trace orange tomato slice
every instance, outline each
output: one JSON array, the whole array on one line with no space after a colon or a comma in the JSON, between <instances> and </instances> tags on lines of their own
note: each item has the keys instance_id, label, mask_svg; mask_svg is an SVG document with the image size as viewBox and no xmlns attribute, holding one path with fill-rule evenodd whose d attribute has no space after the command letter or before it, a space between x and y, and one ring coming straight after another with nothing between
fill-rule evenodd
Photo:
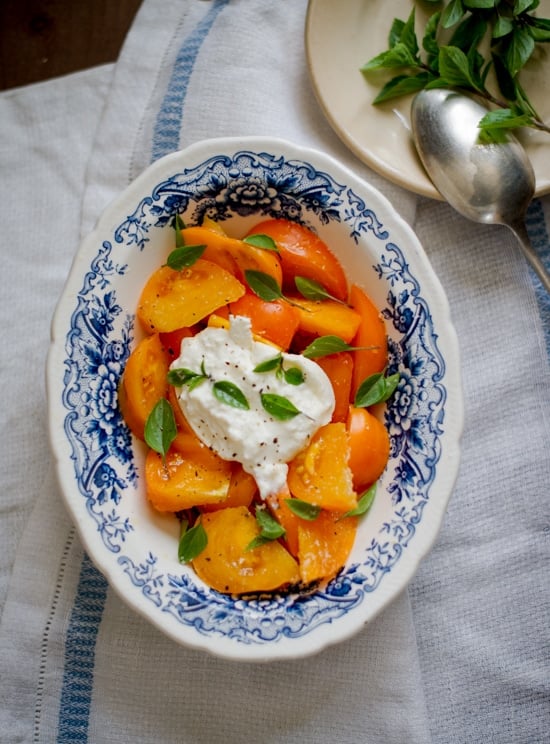
<instances>
[{"instance_id":1,"label":"orange tomato slice","mask_svg":"<svg viewBox=\"0 0 550 744\"><path fill-rule=\"evenodd\" d=\"M143 327L149 332L171 332L183 327L192 326L220 307L238 299L245 291L244 285L230 273L216 264L200 258L191 266L178 271L165 265L156 270L149 278L142 291L137 308L137 315Z\"/></svg>"},{"instance_id":2,"label":"orange tomato slice","mask_svg":"<svg viewBox=\"0 0 550 744\"><path fill-rule=\"evenodd\" d=\"M352 475L348 462L350 449L347 430L344 423L329 423L318 430L307 447L290 462L287 481L290 491L293 497L325 509L347 511L357 507L357 497L353 488Z\"/></svg>"},{"instance_id":3,"label":"orange tomato slice","mask_svg":"<svg viewBox=\"0 0 550 744\"><path fill-rule=\"evenodd\" d=\"M135 436L143 440L145 424L150 413L157 402L167 394L167 376L169 365L169 361L158 334L153 334L140 341L127 360L119 390L119 405L123 418Z\"/></svg>"},{"instance_id":4,"label":"orange tomato slice","mask_svg":"<svg viewBox=\"0 0 550 744\"><path fill-rule=\"evenodd\" d=\"M356 490L361 490L375 482L380 476L384 470L388 461L390 450L390 442L389 435L383 423L378 420L375 416L366 409L350 406L347 421L347 427L349 435L350 450L349 465L353 474L353 482Z\"/></svg>"},{"instance_id":5,"label":"orange tomato slice","mask_svg":"<svg viewBox=\"0 0 550 744\"><path fill-rule=\"evenodd\" d=\"M251 322L252 332L261 339L265 339L275 344L284 351L288 350L300 321L300 316L297 308L283 300L265 301L251 292L246 292L241 298L229 305L230 313L250 318Z\"/></svg>"},{"instance_id":6,"label":"orange tomato slice","mask_svg":"<svg viewBox=\"0 0 550 744\"><path fill-rule=\"evenodd\" d=\"M206 547L193 562L193 566L199 577L210 586L220 592L238 594L274 590L299 581L300 577L297 563L287 550L277 541L270 541L252 549L247 549L252 540L259 535L260 530L255 518L245 506L225 509L202 515L201 521L207 535L208 543Z\"/></svg>"},{"instance_id":7,"label":"orange tomato slice","mask_svg":"<svg viewBox=\"0 0 550 744\"><path fill-rule=\"evenodd\" d=\"M350 292L350 304L360 316L360 322L352 344L357 347L364 347L360 350L354 351L354 367L352 389L353 400L361 383L369 376L375 373L383 371L387 364L387 336L384 321L380 312L364 291L356 285L352 285Z\"/></svg>"}]
</instances>

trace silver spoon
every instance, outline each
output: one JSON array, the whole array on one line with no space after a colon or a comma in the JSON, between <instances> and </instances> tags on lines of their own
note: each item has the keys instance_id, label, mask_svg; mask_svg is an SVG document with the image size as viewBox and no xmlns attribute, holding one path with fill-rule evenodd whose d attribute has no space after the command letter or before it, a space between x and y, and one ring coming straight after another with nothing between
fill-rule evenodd
<instances>
[{"instance_id":1,"label":"silver spoon","mask_svg":"<svg viewBox=\"0 0 550 744\"><path fill-rule=\"evenodd\" d=\"M503 133L503 142L485 143L480 141L478 123L488 110L471 98L447 89L422 90L414 97L411 109L411 123L414 142L423 165L435 186L452 207L467 218L480 223L505 225L514 233L527 260L535 271L546 290L550 293L550 277L530 242L525 224L525 215L535 190L535 178L532 166L522 146L513 135Z\"/></svg>"}]
</instances>

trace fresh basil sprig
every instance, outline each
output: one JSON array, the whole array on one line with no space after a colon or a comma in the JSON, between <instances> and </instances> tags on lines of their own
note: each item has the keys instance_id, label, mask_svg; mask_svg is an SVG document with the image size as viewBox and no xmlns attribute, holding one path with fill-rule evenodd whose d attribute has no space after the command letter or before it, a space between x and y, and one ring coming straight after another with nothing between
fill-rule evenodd
<instances>
[{"instance_id":1,"label":"fresh basil sprig","mask_svg":"<svg viewBox=\"0 0 550 744\"><path fill-rule=\"evenodd\" d=\"M550 42L550 19L536 17L533 12L539 4L537 0L449 0L440 11L434 12L428 19L420 43L415 31L415 7L406 21L394 18L388 37L388 49L369 60L359 69L368 78L372 73L389 72L391 76L383 86L372 103L377 104L427 88L458 88L464 92L480 96L498 108L484 116L479 125L482 130L509 129L526 126L550 133L550 126L543 121L526 94L519 79L519 74L533 54L537 43ZM494 70L497 88L494 94L485 85L490 68ZM487 60L480 51L481 45L486 39L489 45L490 56ZM441 34L451 29L450 37L445 44L440 44Z\"/></svg>"},{"instance_id":2,"label":"fresh basil sprig","mask_svg":"<svg viewBox=\"0 0 550 744\"><path fill-rule=\"evenodd\" d=\"M285 367L283 357L281 353L256 365L253 371L256 373L266 373L274 370L277 379L284 379L288 384L295 385L303 384L305 378L301 369L297 367Z\"/></svg>"},{"instance_id":3,"label":"fresh basil sprig","mask_svg":"<svg viewBox=\"0 0 550 744\"><path fill-rule=\"evenodd\" d=\"M149 447L165 458L170 447L176 436L177 431L174 413L170 404L167 399L161 398L155 405L151 411L145 423L144 436L145 441Z\"/></svg>"}]
</instances>

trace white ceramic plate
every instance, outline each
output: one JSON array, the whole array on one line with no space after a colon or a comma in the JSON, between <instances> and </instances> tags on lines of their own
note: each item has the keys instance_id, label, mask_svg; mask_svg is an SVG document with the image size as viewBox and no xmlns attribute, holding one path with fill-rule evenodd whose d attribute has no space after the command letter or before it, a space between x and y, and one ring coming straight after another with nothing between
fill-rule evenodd
<instances>
[{"instance_id":1,"label":"white ceramic plate","mask_svg":"<svg viewBox=\"0 0 550 744\"><path fill-rule=\"evenodd\" d=\"M410 136L409 115L411 96L373 106L372 102L380 89L372 81L367 82L359 68L377 54L387 49L388 36L393 18L407 19L414 5L416 9L417 29L423 29L428 16L435 7L409 0L346 0L342 3L331 0L309 0L306 24L306 52L311 78L317 98L329 122L345 144L364 162L381 175L413 192L434 198L442 199L426 175L417 156ZM535 56L521 73L523 85L544 120L550 123L550 46L539 45ZM536 178L536 196L550 192L550 135L525 128L518 134L532 161ZM541 17L550 17L550 0L541 0L538 12Z\"/></svg>"},{"instance_id":2,"label":"white ceramic plate","mask_svg":"<svg viewBox=\"0 0 550 744\"><path fill-rule=\"evenodd\" d=\"M47 371L50 434L63 495L90 557L128 604L177 641L234 660L265 660L306 656L357 632L401 592L435 539L457 474L462 413L457 343L444 294L415 235L382 195L325 155L278 140L253 138L205 141L155 162L111 205L78 252L54 317ZM362 522L349 564L328 586L309 595L281 594L247 599L222 595L204 585L190 568L177 561L178 520L157 514L147 504L143 481L144 445L132 439L118 412L117 391L125 361L140 335L134 314L141 289L150 272L164 261L173 246L173 230L168 226L176 212L192 225L206 213L219 220L233 237L241 235L263 216L285 216L312 226L333 249L350 277L368 291L383 313L389 338L391 371L399 369L402 379L385 414L393 449L373 507Z\"/></svg>"}]
</instances>

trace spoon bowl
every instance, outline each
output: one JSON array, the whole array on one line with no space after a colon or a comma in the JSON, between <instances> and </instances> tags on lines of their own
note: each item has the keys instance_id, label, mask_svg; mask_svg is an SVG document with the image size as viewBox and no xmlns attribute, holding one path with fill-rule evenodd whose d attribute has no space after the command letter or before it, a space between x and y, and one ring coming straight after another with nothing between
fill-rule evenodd
<instances>
[{"instance_id":1,"label":"spoon bowl","mask_svg":"<svg viewBox=\"0 0 550 744\"><path fill-rule=\"evenodd\" d=\"M507 226L516 236L525 256L535 271L546 290L550 292L550 277L530 242L525 225L525 215L535 190L535 177L533 169L523 147L513 135L503 131L498 133L498 137L483 138L478 123L487 112L486 108L471 98L448 89L422 90L414 97L411 108L411 123L413 139L422 164L437 189L453 208L472 221L487 224L499 224Z\"/></svg>"}]
</instances>

